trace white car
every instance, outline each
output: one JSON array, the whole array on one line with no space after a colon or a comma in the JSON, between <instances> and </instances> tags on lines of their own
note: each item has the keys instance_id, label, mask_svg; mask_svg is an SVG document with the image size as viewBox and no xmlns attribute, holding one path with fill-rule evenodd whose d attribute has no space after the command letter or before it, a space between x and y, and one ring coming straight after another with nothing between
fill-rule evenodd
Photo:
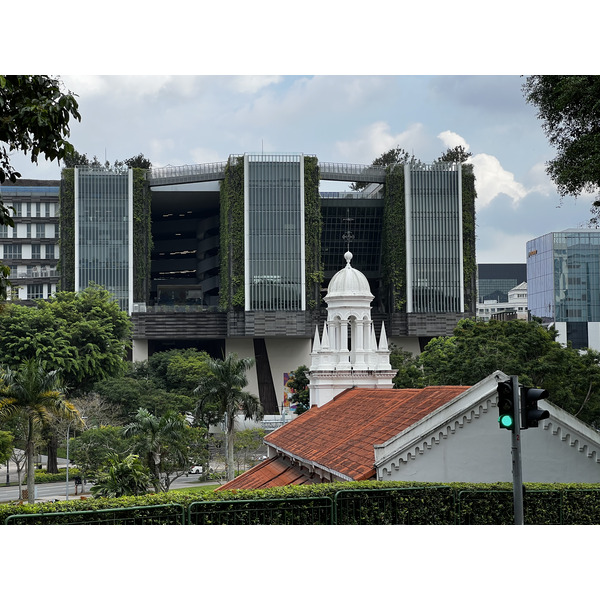
<instances>
[{"instance_id":1,"label":"white car","mask_svg":"<svg viewBox=\"0 0 600 600\"><path fill-rule=\"evenodd\" d=\"M189 471L190 474L202 474L203 470L202 466L201 466L195 465L197 466L192 466Z\"/></svg>"}]
</instances>

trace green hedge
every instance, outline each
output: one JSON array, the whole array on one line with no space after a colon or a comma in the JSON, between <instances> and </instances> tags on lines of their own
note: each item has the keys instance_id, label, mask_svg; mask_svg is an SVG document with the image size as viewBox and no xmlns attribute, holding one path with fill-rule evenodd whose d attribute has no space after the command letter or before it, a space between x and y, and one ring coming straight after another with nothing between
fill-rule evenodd
<instances>
[{"instance_id":1,"label":"green hedge","mask_svg":"<svg viewBox=\"0 0 600 600\"><path fill-rule=\"evenodd\" d=\"M35 475L35 484L53 483L66 481L66 468L61 468L58 473L49 473L45 470L36 470ZM69 480L80 474L79 468L69 468ZM27 477L25 476L23 480L23 484L26 485Z\"/></svg>"},{"instance_id":2,"label":"green hedge","mask_svg":"<svg viewBox=\"0 0 600 600\"><path fill-rule=\"evenodd\" d=\"M323 523L323 516L313 517L313 509L326 498L331 499L332 511L331 524L513 524L512 485L507 483L489 484L443 484L408 482L379 482L369 481L345 483L279 487L262 490L215 491L199 492L180 490L165 493L109 499L74 500L51 503L0 505L0 525L11 515L85 511L84 510L130 509L129 513L142 512L142 507L156 506L158 514L168 510L192 514L199 503L223 503L214 505L214 518L195 522L228 522L216 515L232 514L235 506L237 522L282 523L283 507L294 504L294 523ZM524 515L526 524L548 525L557 524L600 524L600 484L525 484ZM85 518L79 514L73 516L73 520ZM35 518L27 523L36 524Z\"/></svg>"}]
</instances>

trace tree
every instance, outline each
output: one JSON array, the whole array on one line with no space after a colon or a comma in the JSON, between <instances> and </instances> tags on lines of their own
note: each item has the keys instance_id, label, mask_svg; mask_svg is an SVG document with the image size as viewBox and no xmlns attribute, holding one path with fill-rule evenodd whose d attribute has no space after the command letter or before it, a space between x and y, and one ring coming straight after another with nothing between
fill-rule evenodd
<instances>
[{"instance_id":1,"label":"tree","mask_svg":"<svg viewBox=\"0 0 600 600\"><path fill-rule=\"evenodd\" d=\"M138 456L131 454L122 459L118 456L114 455L107 460L104 471L99 477L97 482L89 489L94 497L105 497L114 498L123 496L138 495L142 495L147 493L151 478L148 468L143 465Z\"/></svg>"},{"instance_id":2,"label":"tree","mask_svg":"<svg viewBox=\"0 0 600 600\"><path fill-rule=\"evenodd\" d=\"M600 76L592 75L565 76L549 75L528 76L522 88L527 102L538 109L538 117L542 122L542 127L550 143L557 151L556 157L548 162L546 171L558 187L559 194L563 197L569 195L578 196L584 192L594 193L600 191ZM596 198L594 206L597 213L600 208L600 198Z\"/></svg>"},{"instance_id":3,"label":"tree","mask_svg":"<svg viewBox=\"0 0 600 600\"><path fill-rule=\"evenodd\" d=\"M425 386L423 379L423 373L422 368L419 362L419 357L409 352L391 345L390 363L393 370L398 370L393 380L394 388L421 388Z\"/></svg>"},{"instance_id":4,"label":"tree","mask_svg":"<svg viewBox=\"0 0 600 600\"><path fill-rule=\"evenodd\" d=\"M127 159L123 162L130 168L136 168L149 169L153 166L150 160L144 157L145 156L141 153L138 155Z\"/></svg>"},{"instance_id":5,"label":"tree","mask_svg":"<svg viewBox=\"0 0 600 600\"><path fill-rule=\"evenodd\" d=\"M14 183L21 175L10 166L9 153L14 151L31 152L31 162L36 163L40 155L51 161L55 159L60 160L73 151L73 147L66 139L70 133L69 121L71 117L81 120L75 96L71 92L63 93L61 80L41 75L28 76L22 75L0 75L0 155L0 185L7 178ZM1 218L0 223L6 223Z\"/></svg>"},{"instance_id":6,"label":"tree","mask_svg":"<svg viewBox=\"0 0 600 600\"><path fill-rule=\"evenodd\" d=\"M48 300L41 300L33 307L13 304L0 314L0 355L5 363L13 367L30 358L38 358L45 369L50 370L60 369L63 382L69 393L74 394L90 390L95 382L124 373L126 353L130 343L131 322L126 312L122 311L107 291L99 286L92 286L80 292L60 292Z\"/></svg>"},{"instance_id":7,"label":"tree","mask_svg":"<svg viewBox=\"0 0 600 600\"><path fill-rule=\"evenodd\" d=\"M13 435L8 431L4 431L0 430L0 464L2 464L9 460L12 454L14 447L14 442Z\"/></svg>"},{"instance_id":8,"label":"tree","mask_svg":"<svg viewBox=\"0 0 600 600\"><path fill-rule=\"evenodd\" d=\"M259 398L244 390L248 383L246 372L254 363L253 359L245 357L239 359L235 354L229 354L223 359L208 359L209 374L202 379L194 392L199 396L197 412L202 411L202 405L211 401L216 401L219 413L224 416L227 457L227 481L234 478L234 442L235 422L238 411L242 413L245 419L260 419L263 415L263 410Z\"/></svg>"},{"instance_id":9,"label":"tree","mask_svg":"<svg viewBox=\"0 0 600 600\"><path fill-rule=\"evenodd\" d=\"M549 400L593 427L600 428L600 353L590 350L579 352L568 346L563 348L555 339L557 332L553 329L548 330L539 323L519 320L482 322L466 319L459 322L451 337L435 338L428 343L419 359L426 385L473 385L498 369L509 375L517 375L521 384L534 387L543 387L549 391Z\"/></svg>"},{"instance_id":10,"label":"tree","mask_svg":"<svg viewBox=\"0 0 600 600\"><path fill-rule=\"evenodd\" d=\"M461 144L457 146L449 149L444 152L439 159L439 161L444 162L453 162L464 163L472 156L471 152L466 150Z\"/></svg>"},{"instance_id":11,"label":"tree","mask_svg":"<svg viewBox=\"0 0 600 600\"><path fill-rule=\"evenodd\" d=\"M72 454L73 459L86 478L97 478L111 458L117 457L123 460L131 451L131 440L124 439L122 427L112 426L100 426L87 429L71 442Z\"/></svg>"},{"instance_id":12,"label":"tree","mask_svg":"<svg viewBox=\"0 0 600 600\"><path fill-rule=\"evenodd\" d=\"M151 473L151 480L156 492L169 490L171 482L186 471L190 465L188 453L190 439L186 434L190 428L183 416L171 410L159 418L145 409L139 409L133 421L124 427L123 432L126 437L135 436L134 446ZM174 478L169 477L174 473L178 475Z\"/></svg>"},{"instance_id":13,"label":"tree","mask_svg":"<svg viewBox=\"0 0 600 600\"><path fill-rule=\"evenodd\" d=\"M18 369L14 370L5 366L0 374L0 419L4 416L9 417L15 414L23 414L27 422L26 446L28 499L30 503L34 503L34 480L35 476L34 463L35 448L34 437L37 428L47 422L51 415L63 415L76 421L80 421L80 417L74 406L65 400L61 383L57 371L47 371L39 360L31 359L25 361Z\"/></svg>"},{"instance_id":14,"label":"tree","mask_svg":"<svg viewBox=\"0 0 600 600\"><path fill-rule=\"evenodd\" d=\"M294 393L290 401L296 403L295 415L299 415L306 411L310 408L310 392L308 387L309 383L308 375L309 369L305 364L290 373L290 376L287 382L287 387L291 389Z\"/></svg>"},{"instance_id":15,"label":"tree","mask_svg":"<svg viewBox=\"0 0 600 600\"><path fill-rule=\"evenodd\" d=\"M250 429L245 429L235 432L234 450L236 454L238 470L240 469L242 465L246 468L251 459L252 454L256 452L264 443L265 430L261 428L252 428Z\"/></svg>"},{"instance_id":16,"label":"tree","mask_svg":"<svg viewBox=\"0 0 600 600\"><path fill-rule=\"evenodd\" d=\"M379 157L375 158L371 164L372 166L385 167L396 164L409 162L415 159L414 155L410 155L407 151L399 147L396 147L381 154ZM367 183L361 182L356 182L350 185L350 189L354 191L359 191L363 189L367 186Z\"/></svg>"}]
</instances>

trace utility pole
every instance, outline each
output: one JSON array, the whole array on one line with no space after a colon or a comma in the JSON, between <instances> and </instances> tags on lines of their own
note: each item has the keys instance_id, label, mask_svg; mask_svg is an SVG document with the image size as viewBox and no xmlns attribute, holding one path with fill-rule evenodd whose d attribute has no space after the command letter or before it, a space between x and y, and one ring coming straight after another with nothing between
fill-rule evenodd
<instances>
[{"instance_id":1,"label":"utility pole","mask_svg":"<svg viewBox=\"0 0 600 600\"><path fill-rule=\"evenodd\" d=\"M523 525L524 521L523 500L523 489L522 472L521 449L519 407L519 391L518 376L511 376L511 383L513 395L513 404L515 417L514 420L514 426L511 431L512 449L513 496L514 512L514 525Z\"/></svg>"}]
</instances>

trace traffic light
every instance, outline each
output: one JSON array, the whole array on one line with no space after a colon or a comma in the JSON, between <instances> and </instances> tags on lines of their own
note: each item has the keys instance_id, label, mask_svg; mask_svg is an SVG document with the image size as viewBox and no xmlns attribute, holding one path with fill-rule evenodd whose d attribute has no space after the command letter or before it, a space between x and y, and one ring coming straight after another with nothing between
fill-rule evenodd
<instances>
[{"instance_id":1,"label":"traffic light","mask_svg":"<svg viewBox=\"0 0 600 600\"><path fill-rule=\"evenodd\" d=\"M502 429L514 430L515 422L515 408L513 386L511 381L498 382L497 389L498 399L499 419L498 417L499 427Z\"/></svg>"},{"instance_id":2,"label":"traffic light","mask_svg":"<svg viewBox=\"0 0 600 600\"><path fill-rule=\"evenodd\" d=\"M522 387L520 391L521 417L521 429L526 429L532 427L538 427L538 422L549 417L549 411L538 409L538 400L543 399L548 397L548 391L544 389L534 388Z\"/></svg>"}]
</instances>

